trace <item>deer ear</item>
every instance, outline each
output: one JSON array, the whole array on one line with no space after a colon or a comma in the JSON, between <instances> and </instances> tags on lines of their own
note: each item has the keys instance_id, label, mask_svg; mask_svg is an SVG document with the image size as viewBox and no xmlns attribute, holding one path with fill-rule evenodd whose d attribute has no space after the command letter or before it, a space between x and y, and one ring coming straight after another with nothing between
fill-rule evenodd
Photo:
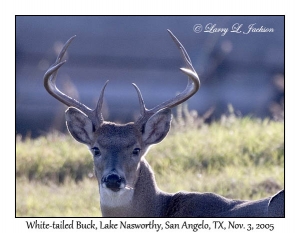
<instances>
[{"instance_id":1,"label":"deer ear","mask_svg":"<svg viewBox=\"0 0 300 233\"><path fill-rule=\"evenodd\" d=\"M147 145L155 144L161 142L165 137L169 131L172 117L171 112L172 111L168 108L161 110L156 113L151 117L149 119L146 123L145 126L142 138L144 143Z\"/></svg>"},{"instance_id":2,"label":"deer ear","mask_svg":"<svg viewBox=\"0 0 300 233\"><path fill-rule=\"evenodd\" d=\"M88 145L92 143L93 133L93 126L92 122L84 113L77 109L73 107L69 107L65 113L67 129L74 138L76 140L81 143L88 144Z\"/></svg>"}]
</instances>

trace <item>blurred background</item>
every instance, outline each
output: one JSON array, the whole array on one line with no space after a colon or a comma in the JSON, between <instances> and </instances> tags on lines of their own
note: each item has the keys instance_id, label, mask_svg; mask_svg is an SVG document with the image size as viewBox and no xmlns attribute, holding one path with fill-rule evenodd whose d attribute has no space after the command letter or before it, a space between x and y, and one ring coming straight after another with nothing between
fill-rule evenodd
<instances>
[{"instance_id":1,"label":"blurred background","mask_svg":"<svg viewBox=\"0 0 300 233\"><path fill-rule=\"evenodd\" d=\"M216 120L228 110L228 103L232 105L236 113L243 116L248 115L262 118L266 117L277 120L283 120L284 102L284 16L89 16L16 16L16 134L34 137L47 134L50 130L66 131L64 116L65 106L48 94L43 85L43 75L56 58L64 43L73 35L78 35L70 46L66 55L67 62L58 72L57 85L59 89L93 109L105 81L110 80L105 92L103 113L106 120L125 123L134 120L139 114L138 98L131 83L136 83L142 92L147 108L151 108L172 97L185 88L188 78L178 69L184 66L181 55L165 29L170 29L185 47L201 80L201 88L188 102L188 108L197 111L198 115L207 115L207 121ZM239 24L241 33L229 32ZM222 28L228 28L228 33L218 32ZM254 32L254 28L272 32ZM213 33L205 32L208 26ZM252 24L253 30L249 30Z\"/></svg>"}]
</instances>

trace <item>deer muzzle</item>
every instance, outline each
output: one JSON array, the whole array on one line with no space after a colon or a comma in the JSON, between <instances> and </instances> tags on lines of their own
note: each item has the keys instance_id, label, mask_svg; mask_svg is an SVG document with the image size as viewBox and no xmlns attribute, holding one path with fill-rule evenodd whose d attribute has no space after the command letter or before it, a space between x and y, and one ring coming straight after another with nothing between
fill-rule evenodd
<instances>
[{"instance_id":1,"label":"deer muzzle","mask_svg":"<svg viewBox=\"0 0 300 233\"><path fill-rule=\"evenodd\" d=\"M117 192L121 189L125 187L125 179L117 174L115 173L111 173L105 176L101 179L102 186L111 190L115 192Z\"/></svg>"}]
</instances>

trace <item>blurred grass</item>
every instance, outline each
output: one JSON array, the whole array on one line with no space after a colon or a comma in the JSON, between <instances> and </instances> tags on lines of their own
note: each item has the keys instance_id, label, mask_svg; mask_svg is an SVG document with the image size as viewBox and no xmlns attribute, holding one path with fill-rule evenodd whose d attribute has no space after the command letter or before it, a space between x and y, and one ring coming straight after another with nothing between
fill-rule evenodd
<instances>
[{"instance_id":1,"label":"blurred grass","mask_svg":"<svg viewBox=\"0 0 300 233\"><path fill-rule=\"evenodd\" d=\"M53 182L44 183L39 181L29 181L23 177L17 178L16 193L17 193L16 198L16 217L87 217L100 217L101 215L99 203L99 198L97 182L93 179L88 179L86 178L79 182L75 182L74 180L68 180L63 185L59 185Z\"/></svg>"},{"instance_id":2,"label":"blurred grass","mask_svg":"<svg viewBox=\"0 0 300 233\"><path fill-rule=\"evenodd\" d=\"M276 122L268 119L262 120L248 117L238 118L231 114L217 122L208 125L195 115L186 112L184 119L180 117L174 119L173 127L169 136L161 143L151 148L146 158L155 172L158 185L162 190L169 192L176 192L180 190L206 192L214 192L227 197L239 199L256 199L272 195L284 187L284 122ZM92 158L85 146L78 143L69 136L54 133L35 139L17 137L16 152L16 216L100 216L99 198L97 181L93 176L93 163Z\"/></svg>"}]
</instances>

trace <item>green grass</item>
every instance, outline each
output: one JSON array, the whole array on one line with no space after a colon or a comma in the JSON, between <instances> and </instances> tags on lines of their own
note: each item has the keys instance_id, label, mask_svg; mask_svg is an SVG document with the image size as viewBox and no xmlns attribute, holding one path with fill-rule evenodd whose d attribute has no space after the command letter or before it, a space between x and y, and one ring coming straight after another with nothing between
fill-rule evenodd
<instances>
[{"instance_id":1,"label":"green grass","mask_svg":"<svg viewBox=\"0 0 300 233\"><path fill-rule=\"evenodd\" d=\"M69 216L74 217L97 217L101 216L99 202L99 198L97 182L95 179L90 179L86 178L79 182L75 182L74 180L69 180L62 185L51 182L45 183L38 181L33 181L29 182L27 179L21 178L17 178L17 185L16 189L17 193L16 199L17 207L16 217L65 217Z\"/></svg>"},{"instance_id":2,"label":"green grass","mask_svg":"<svg viewBox=\"0 0 300 233\"><path fill-rule=\"evenodd\" d=\"M272 195L284 187L284 122L246 118L237 118L232 115L209 125L203 124L200 118L196 117L187 118L183 121L179 118L175 119L172 131L163 142L151 148L146 157L155 172L158 185L162 190L169 192L176 192L181 190L205 192L214 192L227 197L239 199L257 199ZM17 137L16 152L16 167L17 187L16 206L17 216L101 216L99 205L98 183L93 176L93 165L92 158L85 146L78 143L67 135L61 135L53 133L33 140Z\"/></svg>"}]
</instances>

